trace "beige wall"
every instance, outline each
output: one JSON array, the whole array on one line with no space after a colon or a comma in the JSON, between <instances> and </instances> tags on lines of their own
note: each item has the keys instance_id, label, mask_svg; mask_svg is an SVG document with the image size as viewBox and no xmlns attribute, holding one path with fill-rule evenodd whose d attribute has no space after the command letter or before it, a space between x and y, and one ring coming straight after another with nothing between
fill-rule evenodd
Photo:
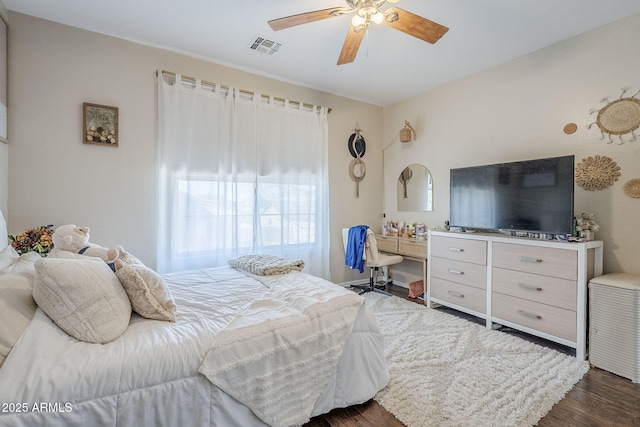
<instances>
[{"instance_id":1,"label":"beige wall","mask_svg":"<svg viewBox=\"0 0 640 427\"><path fill-rule=\"evenodd\" d=\"M601 191L588 191L576 186L575 212L586 210L595 212L601 228L595 237L605 242L605 272L618 271L640 273L640 222L636 220L640 209L640 200L624 195L623 184L630 179L640 177L640 129L638 140L621 145L602 142L598 128L586 129L586 125L596 119L588 111L601 108L602 97L618 98L621 88L629 86L631 95L640 88L640 13L451 84L384 108L383 146L391 144L385 152L385 186L384 209L390 219L424 222L431 227L441 227L449 215L449 168L457 167L574 154L578 163L587 156L604 155L611 157L621 168L621 176L613 186ZM435 211L427 213L396 212L396 180L403 168L416 160L432 171L435 191ZM406 119L416 126L418 141L400 145L396 136ZM563 126L570 121L578 124L578 131L571 135L563 134Z\"/></svg>"},{"instance_id":2,"label":"beige wall","mask_svg":"<svg viewBox=\"0 0 640 427\"><path fill-rule=\"evenodd\" d=\"M640 14L598 29L454 83L385 108L359 102L180 55L11 12L9 59L9 146L0 147L0 166L9 159L8 207L9 231L15 233L36 225L74 223L92 227L92 241L107 246L121 244L151 266L155 266L155 70L164 69L264 93L332 107L329 122L330 131L331 275L335 282L351 281L359 277L344 267L339 228L364 222L379 230L383 211L392 219L423 222L432 227L441 226L448 215L449 168L575 153L578 162L587 155L610 155L622 168L622 175L612 188L591 193L577 187L576 211L596 211L601 228L596 237L605 241L605 271L640 272L636 262L640 247L636 217L639 201L623 195L622 186L628 179L640 177L640 140L619 145L602 142L597 131L584 128L593 119L588 110L600 107L603 96L617 97L621 87L640 88ZM399 213L395 211L396 179L403 167L418 160L434 174L435 210L429 213ZM83 101L120 107L120 147L114 148L81 144L81 106ZM360 198L355 198L355 184L349 179L347 141L357 121L367 141L367 175L360 187ZM399 144L397 134L406 119L417 129L418 140L409 144ZM567 122L577 122L579 130L571 136L561 132ZM384 180L382 148L389 146L384 152Z\"/></svg>"},{"instance_id":3,"label":"beige wall","mask_svg":"<svg viewBox=\"0 0 640 427\"><path fill-rule=\"evenodd\" d=\"M338 283L358 277L345 269L339 228L357 223L380 223L383 181L381 162L382 108L229 68L193 58L11 12L9 60L11 106L9 120L9 157L9 231L15 233L34 226L50 223L57 225L72 223L92 227L92 241L105 246L121 244L150 266L155 266L155 111L156 105L155 70L162 69L271 95L331 107L332 111L329 117L330 197L332 230L331 253L331 275ZM119 148L82 144L82 105L83 101L119 107ZM364 160L367 164L367 175L360 187L360 199L355 199L354 184L349 180L348 166L351 159L347 147L347 141L358 121L369 146Z\"/></svg>"}]
</instances>

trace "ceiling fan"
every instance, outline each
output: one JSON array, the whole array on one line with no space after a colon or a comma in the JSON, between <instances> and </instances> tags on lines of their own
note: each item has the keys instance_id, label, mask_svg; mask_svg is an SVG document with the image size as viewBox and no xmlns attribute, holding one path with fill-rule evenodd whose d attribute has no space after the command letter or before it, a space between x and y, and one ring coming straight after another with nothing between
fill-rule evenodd
<instances>
[{"instance_id":1,"label":"ceiling fan","mask_svg":"<svg viewBox=\"0 0 640 427\"><path fill-rule=\"evenodd\" d=\"M447 32L449 28L397 7L391 7L385 10L380 9L386 2L395 3L399 0L345 0L348 7L337 7L288 16L268 21L268 23L274 31L285 29L295 26L351 13L355 13L352 19L350 27L337 63L339 65L349 63L354 61L364 35L372 23L381 23L432 44L436 42Z\"/></svg>"}]
</instances>

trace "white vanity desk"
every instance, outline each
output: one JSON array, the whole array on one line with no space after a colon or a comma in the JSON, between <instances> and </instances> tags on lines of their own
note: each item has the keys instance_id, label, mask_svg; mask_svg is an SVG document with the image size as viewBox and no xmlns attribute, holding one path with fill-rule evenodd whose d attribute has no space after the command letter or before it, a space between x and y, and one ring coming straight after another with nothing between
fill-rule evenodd
<instances>
[{"instance_id":1,"label":"white vanity desk","mask_svg":"<svg viewBox=\"0 0 640 427\"><path fill-rule=\"evenodd\" d=\"M426 297L427 291L426 285L427 283L427 262L428 246L426 240L418 240L414 238L385 236L381 235L376 235L376 240L379 252L382 252L391 254L402 255L404 259L420 262L422 263L423 267L422 279L424 284L424 293Z\"/></svg>"}]
</instances>

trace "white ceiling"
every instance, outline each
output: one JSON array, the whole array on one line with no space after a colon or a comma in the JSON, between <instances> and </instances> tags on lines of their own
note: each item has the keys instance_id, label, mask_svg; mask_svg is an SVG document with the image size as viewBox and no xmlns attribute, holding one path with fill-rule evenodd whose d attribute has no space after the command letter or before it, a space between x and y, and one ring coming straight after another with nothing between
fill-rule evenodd
<instances>
[{"instance_id":1,"label":"white ceiling","mask_svg":"<svg viewBox=\"0 0 640 427\"><path fill-rule=\"evenodd\" d=\"M394 5L451 28L440 41L432 45L388 27L374 24L365 37L354 63L337 66L336 62L349 26L351 15L336 17L275 32L267 25L267 20L346 4L341 0L227 0L12 0L2 0L7 9L81 28L206 59L221 64L382 106L388 105L441 85L467 76L618 19L640 12L640 0L401 0ZM278 52L271 55L256 52L248 48L257 35L282 44Z\"/></svg>"}]
</instances>

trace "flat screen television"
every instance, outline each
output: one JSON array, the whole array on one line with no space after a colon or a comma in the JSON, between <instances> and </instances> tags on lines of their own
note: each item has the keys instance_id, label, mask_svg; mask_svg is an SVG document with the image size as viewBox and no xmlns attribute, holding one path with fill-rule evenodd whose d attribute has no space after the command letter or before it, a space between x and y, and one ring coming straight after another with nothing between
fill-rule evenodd
<instances>
[{"instance_id":1,"label":"flat screen television","mask_svg":"<svg viewBox=\"0 0 640 427\"><path fill-rule=\"evenodd\" d=\"M574 156L566 156L469 167L450 169L450 226L455 227L488 230L501 230L553 234L569 234L573 231L574 205Z\"/></svg>"}]
</instances>

